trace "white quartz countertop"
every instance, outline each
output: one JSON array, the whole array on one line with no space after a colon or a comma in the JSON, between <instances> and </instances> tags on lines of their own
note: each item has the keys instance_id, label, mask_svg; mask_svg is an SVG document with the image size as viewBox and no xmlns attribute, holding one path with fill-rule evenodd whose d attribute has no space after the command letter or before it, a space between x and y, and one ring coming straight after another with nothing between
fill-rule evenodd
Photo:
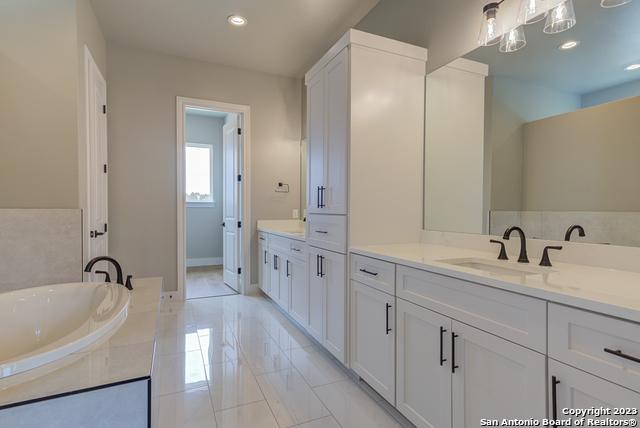
<instances>
[{"instance_id":1,"label":"white quartz countertop","mask_svg":"<svg viewBox=\"0 0 640 428\"><path fill-rule=\"evenodd\" d=\"M107 340L92 347L70 355L56 362L57 369L19 384L5 387L0 382L0 407L9 405L107 385L130 380L150 378L153 366L156 326L162 288L162 278L133 279L130 304L126 320L116 333Z\"/></svg>"},{"instance_id":2,"label":"white quartz countertop","mask_svg":"<svg viewBox=\"0 0 640 428\"><path fill-rule=\"evenodd\" d=\"M554 263L552 268L544 268L545 273L539 274L517 276L486 272L443 262L442 260L464 258L480 258L495 262L498 252L492 253L468 249L421 243L408 244L377 245L369 246L355 246L350 248L350 252L383 260L398 264L449 276L529 296L593 311L633 321L640 323L640 273L565 263ZM519 265L516 261L500 261L507 266ZM530 265L537 266L539 259L532 259ZM550 256L553 262L553 251Z\"/></svg>"},{"instance_id":3,"label":"white quartz countertop","mask_svg":"<svg viewBox=\"0 0 640 428\"><path fill-rule=\"evenodd\" d=\"M258 220L257 225L257 231L263 232L280 236L301 241L306 241L305 230L305 223L300 220Z\"/></svg>"}]
</instances>

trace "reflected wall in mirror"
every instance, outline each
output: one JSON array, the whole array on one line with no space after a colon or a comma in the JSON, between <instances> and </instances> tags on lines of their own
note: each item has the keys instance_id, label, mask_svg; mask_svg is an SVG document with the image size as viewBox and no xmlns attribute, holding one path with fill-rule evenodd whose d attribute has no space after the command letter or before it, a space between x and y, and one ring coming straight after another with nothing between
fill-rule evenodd
<instances>
[{"instance_id":1,"label":"reflected wall in mirror","mask_svg":"<svg viewBox=\"0 0 640 428\"><path fill-rule=\"evenodd\" d=\"M640 1L632 2L617 8L605 9L595 0L574 1L578 24L569 31L553 35L543 34L541 23L526 26L527 47L514 53L500 53L497 46L479 48L428 75L425 153L425 228L430 230L501 235L511 224L521 226L530 237L564 241L566 229L575 224L583 225L587 236L572 235L572 240L617 245L640 246L640 68L628 67L640 62Z\"/></svg>"}]
</instances>

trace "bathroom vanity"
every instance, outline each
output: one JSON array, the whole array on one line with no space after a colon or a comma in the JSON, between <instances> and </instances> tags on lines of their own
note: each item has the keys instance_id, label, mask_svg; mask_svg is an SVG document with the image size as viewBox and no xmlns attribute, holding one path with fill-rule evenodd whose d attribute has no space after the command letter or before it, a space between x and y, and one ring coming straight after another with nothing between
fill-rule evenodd
<instances>
[{"instance_id":1,"label":"bathroom vanity","mask_svg":"<svg viewBox=\"0 0 640 428\"><path fill-rule=\"evenodd\" d=\"M606 407L610 408L637 407L640 402L640 303L637 290L640 274L561 263L551 268L541 268L508 261L495 261L495 254L431 244L401 244L397 245L355 247L350 249L351 327L351 367L356 373L417 426L470 426L483 419L522 418L570 418L560 411L565 408ZM638 419L638 414L612 418ZM604 291L603 284L611 284L611 289Z\"/></svg>"}]
</instances>

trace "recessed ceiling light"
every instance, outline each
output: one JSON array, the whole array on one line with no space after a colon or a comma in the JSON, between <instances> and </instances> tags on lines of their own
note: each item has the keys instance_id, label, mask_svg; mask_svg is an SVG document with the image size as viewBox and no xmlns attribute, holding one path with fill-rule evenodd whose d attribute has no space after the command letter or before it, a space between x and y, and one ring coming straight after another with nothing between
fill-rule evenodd
<instances>
[{"instance_id":1,"label":"recessed ceiling light","mask_svg":"<svg viewBox=\"0 0 640 428\"><path fill-rule=\"evenodd\" d=\"M575 41L571 40L564 43L559 46L558 49L563 50L569 50L574 48L577 47L580 43L579 41Z\"/></svg>"},{"instance_id":2,"label":"recessed ceiling light","mask_svg":"<svg viewBox=\"0 0 640 428\"><path fill-rule=\"evenodd\" d=\"M626 67L625 69L626 71L630 71L640 69L640 63L635 63L637 64L632 64Z\"/></svg>"},{"instance_id":3,"label":"recessed ceiling light","mask_svg":"<svg viewBox=\"0 0 640 428\"><path fill-rule=\"evenodd\" d=\"M247 19L242 16L238 15L232 15L228 16L227 20L231 25L236 26L245 26L247 23Z\"/></svg>"}]
</instances>

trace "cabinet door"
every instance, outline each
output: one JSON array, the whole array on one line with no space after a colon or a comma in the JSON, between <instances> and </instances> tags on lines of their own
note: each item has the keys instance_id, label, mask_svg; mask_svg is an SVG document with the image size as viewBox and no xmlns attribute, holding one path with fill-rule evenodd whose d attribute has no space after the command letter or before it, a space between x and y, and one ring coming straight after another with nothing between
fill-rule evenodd
<instances>
[{"instance_id":1,"label":"cabinet door","mask_svg":"<svg viewBox=\"0 0 640 428\"><path fill-rule=\"evenodd\" d=\"M324 71L320 69L307 83L307 118L308 122L307 127L308 160L307 207L309 213L317 213L322 212L320 195L321 189L324 185L325 165L325 89Z\"/></svg>"},{"instance_id":2,"label":"cabinet door","mask_svg":"<svg viewBox=\"0 0 640 428\"><path fill-rule=\"evenodd\" d=\"M324 325L325 303L325 283L320 271L320 255L318 249L310 247L308 254L308 272L309 294L309 318L307 326L307 330L319 343L324 343Z\"/></svg>"},{"instance_id":3,"label":"cabinet door","mask_svg":"<svg viewBox=\"0 0 640 428\"><path fill-rule=\"evenodd\" d=\"M278 258L279 267L279 285L278 302L279 306L283 309L288 313L289 311L289 300L291 280L291 265L289 260L282 256Z\"/></svg>"},{"instance_id":4,"label":"cabinet door","mask_svg":"<svg viewBox=\"0 0 640 428\"><path fill-rule=\"evenodd\" d=\"M638 408L640 401L640 394L559 362L549 359L549 417L564 420L571 418L563 413L563 409L613 408ZM639 421L638 415L616 415L612 414L600 417L616 420L625 419ZM586 417L593 419L598 419L593 417Z\"/></svg>"},{"instance_id":5,"label":"cabinet door","mask_svg":"<svg viewBox=\"0 0 640 428\"><path fill-rule=\"evenodd\" d=\"M396 299L397 311L397 362L396 391L397 409L419 428L436 428L451 427L451 322L449 318L401 299Z\"/></svg>"},{"instance_id":6,"label":"cabinet door","mask_svg":"<svg viewBox=\"0 0 640 428\"><path fill-rule=\"evenodd\" d=\"M279 285L280 281L280 274L279 269L281 268L282 260L281 256L277 252L271 251L269 252L270 262L271 266L269 272L270 280L270 296L274 301L278 302L280 301L280 297L279 293L280 289Z\"/></svg>"},{"instance_id":7,"label":"cabinet door","mask_svg":"<svg viewBox=\"0 0 640 428\"><path fill-rule=\"evenodd\" d=\"M303 261L298 259L292 258L289 265L290 281L291 284L290 289L290 315L303 326L307 326L309 322L309 289L307 275L307 264Z\"/></svg>"},{"instance_id":8,"label":"cabinet door","mask_svg":"<svg viewBox=\"0 0 640 428\"><path fill-rule=\"evenodd\" d=\"M395 405L395 336L394 313L394 297L355 281L351 281L351 368L375 390L390 403Z\"/></svg>"},{"instance_id":9,"label":"cabinet door","mask_svg":"<svg viewBox=\"0 0 640 428\"><path fill-rule=\"evenodd\" d=\"M346 255L324 250L319 250L321 269L321 276L323 277L325 285L325 339L324 346L330 352L341 362L346 363L346 332L347 328L346 315Z\"/></svg>"},{"instance_id":10,"label":"cabinet door","mask_svg":"<svg viewBox=\"0 0 640 428\"><path fill-rule=\"evenodd\" d=\"M325 115L326 119L325 166L324 190L320 193L324 207L321 212L333 214L347 214L347 152L349 133L349 48L345 48L331 61L324 67L325 79Z\"/></svg>"},{"instance_id":11,"label":"cabinet door","mask_svg":"<svg viewBox=\"0 0 640 428\"><path fill-rule=\"evenodd\" d=\"M259 267L258 271L259 279L258 277L259 286L262 291L268 295L270 294L270 286L269 288L270 280L270 259L267 245L261 239L259 242L259 248L258 252L259 256Z\"/></svg>"},{"instance_id":12,"label":"cabinet door","mask_svg":"<svg viewBox=\"0 0 640 428\"><path fill-rule=\"evenodd\" d=\"M540 419L546 416L546 404L545 375L546 371L545 356L521 346L456 321L452 321L452 331L457 337L451 336L452 388L453 428L478 427L480 419L491 419L514 418L518 419L535 418Z\"/></svg>"}]
</instances>

